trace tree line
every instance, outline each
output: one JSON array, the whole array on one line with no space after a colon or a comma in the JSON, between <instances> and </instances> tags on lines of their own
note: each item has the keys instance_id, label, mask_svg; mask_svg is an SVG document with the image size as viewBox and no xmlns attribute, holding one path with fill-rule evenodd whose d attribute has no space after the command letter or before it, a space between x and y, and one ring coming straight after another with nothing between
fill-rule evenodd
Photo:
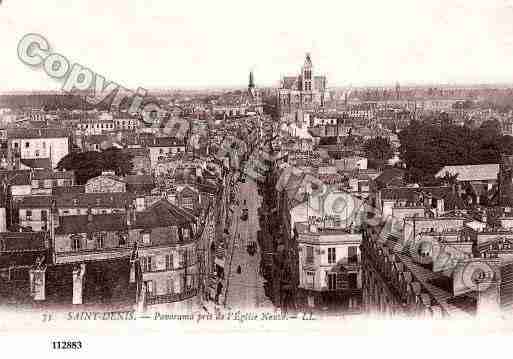
<instances>
[{"instance_id":1,"label":"tree line","mask_svg":"<svg viewBox=\"0 0 513 359\"><path fill-rule=\"evenodd\" d=\"M472 129L468 127L449 124L438 126L431 123L412 121L409 126L399 133L399 137L401 145L399 149L401 159L406 166L408 178L412 182L428 184L436 182L434 175L442 168L447 165L461 165L499 163L503 154L513 154L513 137L501 133L500 123L495 120L487 120L478 129Z\"/></svg>"}]
</instances>

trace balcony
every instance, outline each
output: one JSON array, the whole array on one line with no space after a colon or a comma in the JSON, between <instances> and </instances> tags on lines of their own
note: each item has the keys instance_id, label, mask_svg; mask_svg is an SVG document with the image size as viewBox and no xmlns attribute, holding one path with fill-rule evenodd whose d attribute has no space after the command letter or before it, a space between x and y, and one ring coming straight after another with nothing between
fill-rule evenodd
<instances>
[{"instance_id":1,"label":"balcony","mask_svg":"<svg viewBox=\"0 0 513 359\"><path fill-rule=\"evenodd\" d=\"M149 305L163 304L168 303L179 302L195 297L198 293L198 288L193 288L180 293L171 293L160 295L152 295L148 293L146 299L146 304Z\"/></svg>"}]
</instances>

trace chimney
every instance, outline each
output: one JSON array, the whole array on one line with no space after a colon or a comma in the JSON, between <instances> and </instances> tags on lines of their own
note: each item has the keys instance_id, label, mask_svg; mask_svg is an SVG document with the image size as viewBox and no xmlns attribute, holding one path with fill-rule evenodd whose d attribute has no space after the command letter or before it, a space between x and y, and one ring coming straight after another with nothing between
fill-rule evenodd
<instances>
[{"instance_id":1,"label":"chimney","mask_svg":"<svg viewBox=\"0 0 513 359\"><path fill-rule=\"evenodd\" d=\"M140 314L141 313L145 312L146 300L147 286L146 282L142 282L141 287L137 300L137 310Z\"/></svg>"},{"instance_id":2,"label":"chimney","mask_svg":"<svg viewBox=\"0 0 513 359\"><path fill-rule=\"evenodd\" d=\"M137 282L137 278L136 274L137 268L139 261L137 250L137 242L134 242L134 247L131 258L130 275L130 283L135 283Z\"/></svg>"},{"instance_id":3,"label":"chimney","mask_svg":"<svg viewBox=\"0 0 513 359\"><path fill-rule=\"evenodd\" d=\"M125 217L126 219L126 225L130 227L133 224L132 219L132 207L130 204L126 209Z\"/></svg>"},{"instance_id":4,"label":"chimney","mask_svg":"<svg viewBox=\"0 0 513 359\"><path fill-rule=\"evenodd\" d=\"M83 304L83 284L86 267L86 263L81 263L80 266L75 267L72 273L73 277L73 293L72 304L77 305Z\"/></svg>"},{"instance_id":5,"label":"chimney","mask_svg":"<svg viewBox=\"0 0 513 359\"><path fill-rule=\"evenodd\" d=\"M6 224L6 209L2 207L0 207L0 232L5 232L7 231Z\"/></svg>"},{"instance_id":6,"label":"chimney","mask_svg":"<svg viewBox=\"0 0 513 359\"><path fill-rule=\"evenodd\" d=\"M44 259L39 257L35 265L35 266L30 269L29 268L30 291L32 298L36 301L42 301L46 299L46 280L45 276L46 272L46 265L43 265L42 263Z\"/></svg>"}]
</instances>

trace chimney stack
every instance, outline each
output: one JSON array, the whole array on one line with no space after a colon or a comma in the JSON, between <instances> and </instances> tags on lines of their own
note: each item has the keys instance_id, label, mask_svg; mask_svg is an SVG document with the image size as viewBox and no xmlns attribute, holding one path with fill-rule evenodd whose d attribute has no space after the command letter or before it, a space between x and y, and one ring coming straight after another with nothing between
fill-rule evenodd
<instances>
[{"instance_id":1,"label":"chimney stack","mask_svg":"<svg viewBox=\"0 0 513 359\"><path fill-rule=\"evenodd\" d=\"M46 299L46 280L45 276L46 272L46 265L42 265L44 258L37 258L36 265L29 270L30 290L31 295L35 301L42 301Z\"/></svg>"},{"instance_id":2,"label":"chimney stack","mask_svg":"<svg viewBox=\"0 0 513 359\"><path fill-rule=\"evenodd\" d=\"M85 273L86 268L86 264L81 262L80 266L78 266L74 269L72 273L73 277L73 293L72 304L77 305L83 304L83 281Z\"/></svg>"}]
</instances>

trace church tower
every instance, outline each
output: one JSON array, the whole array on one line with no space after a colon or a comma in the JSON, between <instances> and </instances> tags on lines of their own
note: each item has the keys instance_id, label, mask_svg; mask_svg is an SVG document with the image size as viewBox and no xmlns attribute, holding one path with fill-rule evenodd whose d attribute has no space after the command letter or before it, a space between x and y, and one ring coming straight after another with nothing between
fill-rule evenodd
<instances>
[{"instance_id":1,"label":"church tower","mask_svg":"<svg viewBox=\"0 0 513 359\"><path fill-rule=\"evenodd\" d=\"M313 67L312 62L310 57L310 53L307 53L306 56L304 64L302 68L301 78L302 80L302 91L312 91L312 81L313 83L312 77Z\"/></svg>"}]
</instances>

